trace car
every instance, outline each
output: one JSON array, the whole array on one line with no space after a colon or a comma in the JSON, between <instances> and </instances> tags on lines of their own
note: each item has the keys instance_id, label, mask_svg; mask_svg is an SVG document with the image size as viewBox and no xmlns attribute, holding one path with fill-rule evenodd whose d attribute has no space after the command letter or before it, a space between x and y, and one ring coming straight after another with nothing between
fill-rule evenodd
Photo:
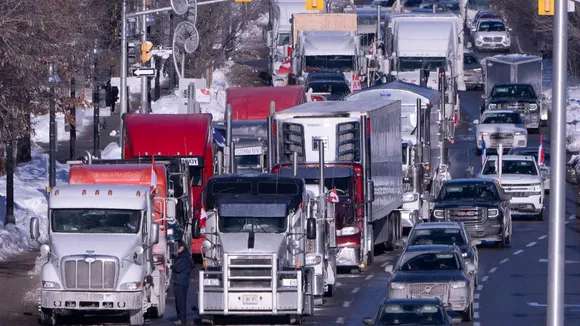
<instances>
[{"instance_id":1,"label":"car","mask_svg":"<svg viewBox=\"0 0 580 326\"><path fill-rule=\"evenodd\" d=\"M339 101L344 99L350 92L349 86L347 82L338 80L326 80L323 79L319 80L312 80L306 84L305 88L308 93L312 90L311 96L325 97L324 98L329 101Z\"/></svg>"},{"instance_id":2,"label":"car","mask_svg":"<svg viewBox=\"0 0 580 326\"><path fill-rule=\"evenodd\" d=\"M544 162L540 166L540 172L542 176L544 187L545 193L549 193L550 187L550 152L549 147L543 147L544 155ZM539 164L538 160L539 148L535 147L525 147L523 148L511 148L507 155L520 155L533 156Z\"/></svg>"},{"instance_id":3,"label":"car","mask_svg":"<svg viewBox=\"0 0 580 326\"><path fill-rule=\"evenodd\" d=\"M469 25L469 30L473 27L477 26L478 21L481 19L501 19L501 16L494 11L492 10L487 9L483 9L483 10L478 11ZM473 34L469 34L472 38L473 40Z\"/></svg>"},{"instance_id":4,"label":"car","mask_svg":"<svg viewBox=\"0 0 580 326\"><path fill-rule=\"evenodd\" d=\"M500 143L505 151L515 147L526 147L528 136L527 128L523 125L523 121L519 112L515 110L487 110L482 115L481 120L474 120L473 122L476 126L475 138L477 151L478 156L482 154L483 141L485 140L486 150L498 150Z\"/></svg>"},{"instance_id":5,"label":"car","mask_svg":"<svg viewBox=\"0 0 580 326\"><path fill-rule=\"evenodd\" d=\"M467 87L478 89L483 89L484 85L483 78L482 66L477 58L474 53L470 52L464 52L464 81Z\"/></svg>"},{"instance_id":6,"label":"car","mask_svg":"<svg viewBox=\"0 0 580 326\"><path fill-rule=\"evenodd\" d=\"M493 241L501 247L505 247L511 243L513 229L512 224L510 205L510 196L505 193L497 180L490 178L464 178L448 180L442 185L437 198L430 194L424 196L427 201L434 203L431 212L430 220L434 222L452 221L463 222L471 238L482 241Z\"/></svg>"},{"instance_id":7,"label":"car","mask_svg":"<svg viewBox=\"0 0 580 326\"><path fill-rule=\"evenodd\" d=\"M478 177L487 178L500 179L499 171L501 174L501 184L505 193L511 196L510 204L510 208L513 215L528 216L533 216L538 220L543 220L544 210L544 199L545 193L543 185L543 181L534 156L514 155L504 155L502 159L501 168L498 165L499 156L493 155L487 158Z\"/></svg>"},{"instance_id":8,"label":"car","mask_svg":"<svg viewBox=\"0 0 580 326\"><path fill-rule=\"evenodd\" d=\"M403 299L395 299L385 298L380 304L377 312L374 317L368 317L363 319L363 324L371 326L378 325L384 326L405 325L437 325L441 326L456 325L461 323L462 319L457 317L453 318L447 313L443 304L439 298Z\"/></svg>"},{"instance_id":9,"label":"car","mask_svg":"<svg viewBox=\"0 0 580 326\"><path fill-rule=\"evenodd\" d=\"M479 261L478 251L476 246L482 242L478 240L472 240L464 224L460 222L424 222L416 225L411 231L405 245L406 247L416 245L427 245L431 244L438 245L458 245L467 264L473 265L472 274L475 285L477 286Z\"/></svg>"},{"instance_id":10,"label":"car","mask_svg":"<svg viewBox=\"0 0 580 326\"><path fill-rule=\"evenodd\" d=\"M474 317L474 298L475 286L470 273L473 266L466 265L460 250L457 246L443 245L418 245L405 248L395 266L390 265L386 267L385 271L391 274L390 278L387 284L387 297L395 299L410 298L439 298L447 310L460 313L464 321L472 321Z\"/></svg>"},{"instance_id":11,"label":"car","mask_svg":"<svg viewBox=\"0 0 580 326\"><path fill-rule=\"evenodd\" d=\"M471 31L473 34L474 45L476 50L480 52L499 51L510 53L511 43L510 33L512 29L505 26L505 23L500 19L479 19L476 26L472 27Z\"/></svg>"},{"instance_id":12,"label":"car","mask_svg":"<svg viewBox=\"0 0 580 326\"><path fill-rule=\"evenodd\" d=\"M489 95L483 93L482 97L485 101L480 113L482 113L488 110L507 109L513 109L518 110L527 129L531 129L535 133L539 133L540 123L540 115L541 101L546 97L542 94L538 95L531 84L525 83L499 83L494 85Z\"/></svg>"}]
</instances>

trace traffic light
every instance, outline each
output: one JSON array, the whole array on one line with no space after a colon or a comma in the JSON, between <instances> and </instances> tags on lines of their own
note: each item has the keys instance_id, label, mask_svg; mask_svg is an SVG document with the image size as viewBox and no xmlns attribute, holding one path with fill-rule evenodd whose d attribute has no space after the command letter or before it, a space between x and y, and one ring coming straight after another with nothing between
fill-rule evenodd
<instances>
[{"instance_id":1,"label":"traffic light","mask_svg":"<svg viewBox=\"0 0 580 326\"><path fill-rule=\"evenodd\" d=\"M153 45L151 42L147 41L141 44L141 61L142 63L146 63L152 58L153 54L150 52L153 46Z\"/></svg>"},{"instance_id":2,"label":"traffic light","mask_svg":"<svg viewBox=\"0 0 580 326\"><path fill-rule=\"evenodd\" d=\"M555 7L555 1L553 0L538 0L538 14L541 15L554 15Z\"/></svg>"},{"instance_id":3,"label":"traffic light","mask_svg":"<svg viewBox=\"0 0 580 326\"><path fill-rule=\"evenodd\" d=\"M306 9L309 10L313 10L320 11L324 9L324 0L306 0Z\"/></svg>"}]
</instances>

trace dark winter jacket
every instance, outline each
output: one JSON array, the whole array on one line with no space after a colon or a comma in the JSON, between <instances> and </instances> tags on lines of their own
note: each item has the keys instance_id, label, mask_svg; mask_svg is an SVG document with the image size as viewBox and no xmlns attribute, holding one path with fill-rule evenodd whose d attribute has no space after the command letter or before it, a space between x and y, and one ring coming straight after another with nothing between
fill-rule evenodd
<instances>
[{"instance_id":1,"label":"dark winter jacket","mask_svg":"<svg viewBox=\"0 0 580 326\"><path fill-rule=\"evenodd\" d=\"M184 250L180 253L179 253L175 262L171 267L172 273L172 281L176 284L187 286L189 285L191 272L194 267L194 263L191 257L191 254L186 250Z\"/></svg>"}]
</instances>

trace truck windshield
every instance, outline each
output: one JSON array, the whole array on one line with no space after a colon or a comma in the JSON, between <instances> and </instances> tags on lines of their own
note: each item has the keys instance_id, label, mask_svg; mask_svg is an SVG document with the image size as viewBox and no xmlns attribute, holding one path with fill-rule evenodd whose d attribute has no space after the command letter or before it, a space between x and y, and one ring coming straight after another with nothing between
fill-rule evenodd
<instances>
[{"instance_id":1,"label":"truck windshield","mask_svg":"<svg viewBox=\"0 0 580 326\"><path fill-rule=\"evenodd\" d=\"M432 72L436 72L437 68L444 67L446 63L446 59L443 57L400 57L398 65L398 72L415 71L423 69L427 69Z\"/></svg>"},{"instance_id":2,"label":"truck windshield","mask_svg":"<svg viewBox=\"0 0 580 326\"><path fill-rule=\"evenodd\" d=\"M51 211L51 226L53 232L64 233L130 233L135 234L139 232L143 213L138 210L113 210L91 209L55 209Z\"/></svg>"},{"instance_id":3,"label":"truck windshield","mask_svg":"<svg viewBox=\"0 0 580 326\"><path fill-rule=\"evenodd\" d=\"M440 191L437 201L471 200L499 200L499 195L497 189L492 183L479 183L469 182L471 183L460 184L456 183L444 185Z\"/></svg>"},{"instance_id":4,"label":"truck windshield","mask_svg":"<svg viewBox=\"0 0 580 326\"><path fill-rule=\"evenodd\" d=\"M278 36L278 46L290 45L290 34L288 33L280 33Z\"/></svg>"},{"instance_id":5,"label":"truck windshield","mask_svg":"<svg viewBox=\"0 0 580 326\"><path fill-rule=\"evenodd\" d=\"M354 66L354 56L332 56L306 56L305 58L306 72L326 70L335 71L348 72L353 70Z\"/></svg>"},{"instance_id":6,"label":"truck windshield","mask_svg":"<svg viewBox=\"0 0 580 326\"><path fill-rule=\"evenodd\" d=\"M192 186L202 186L203 184L203 177L202 179L203 173L203 168L199 167L191 167L190 165L189 170L190 176L190 180L192 184Z\"/></svg>"},{"instance_id":7,"label":"truck windshield","mask_svg":"<svg viewBox=\"0 0 580 326\"><path fill-rule=\"evenodd\" d=\"M341 178L325 178L325 187L330 190L336 188L339 197L350 197L350 177L343 177ZM306 179L305 182L310 185L316 185L319 183L319 179Z\"/></svg>"},{"instance_id":8,"label":"truck windshield","mask_svg":"<svg viewBox=\"0 0 580 326\"><path fill-rule=\"evenodd\" d=\"M481 22L479 26L479 32L502 32L506 31L505 25L501 22Z\"/></svg>"},{"instance_id":9,"label":"truck windshield","mask_svg":"<svg viewBox=\"0 0 580 326\"><path fill-rule=\"evenodd\" d=\"M531 98L535 98L535 94L532 87L528 85L506 85L504 86L498 86L494 87L491 93L491 97L510 97Z\"/></svg>"},{"instance_id":10,"label":"truck windshield","mask_svg":"<svg viewBox=\"0 0 580 326\"><path fill-rule=\"evenodd\" d=\"M538 172L536 168L535 162L527 160L515 161L517 160L504 160L502 163L502 174L534 175L538 175ZM490 175L499 174L496 170L496 160L488 160L483 170L482 174L486 175Z\"/></svg>"},{"instance_id":11,"label":"truck windshield","mask_svg":"<svg viewBox=\"0 0 580 326\"><path fill-rule=\"evenodd\" d=\"M403 263L400 267L400 271L424 271L447 270L460 270L461 266L460 262L456 254L452 252L436 252L438 253L433 252L425 253L410 252L405 254L401 260Z\"/></svg>"},{"instance_id":12,"label":"truck windshield","mask_svg":"<svg viewBox=\"0 0 580 326\"><path fill-rule=\"evenodd\" d=\"M256 169L260 170L261 168L260 155L239 155L235 157L235 162L237 167L242 167L248 169Z\"/></svg>"},{"instance_id":13,"label":"truck windshield","mask_svg":"<svg viewBox=\"0 0 580 326\"><path fill-rule=\"evenodd\" d=\"M349 93L348 85L343 82L320 82L319 81L308 84L307 88L313 90L313 93L329 93L333 95L344 95Z\"/></svg>"},{"instance_id":14,"label":"truck windshield","mask_svg":"<svg viewBox=\"0 0 580 326\"><path fill-rule=\"evenodd\" d=\"M286 227L288 208L287 204L277 203L272 204L260 203L229 203L227 204L219 204L218 208L219 222L218 222L220 231L224 233L252 232L261 233L280 233L285 231Z\"/></svg>"},{"instance_id":15,"label":"truck windshield","mask_svg":"<svg viewBox=\"0 0 580 326\"><path fill-rule=\"evenodd\" d=\"M523 123L519 114L517 113L488 113L484 115L484 119L482 123L483 124L523 124Z\"/></svg>"}]
</instances>

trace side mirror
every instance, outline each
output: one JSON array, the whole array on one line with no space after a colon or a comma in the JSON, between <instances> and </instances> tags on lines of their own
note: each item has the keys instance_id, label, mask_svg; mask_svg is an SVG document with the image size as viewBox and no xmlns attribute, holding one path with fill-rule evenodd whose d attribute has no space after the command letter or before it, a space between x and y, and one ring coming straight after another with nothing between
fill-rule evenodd
<instances>
[{"instance_id":1,"label":"side mirror","mask_svg":"<svg viewBox=\"0 0 580 326\"><path fill-rule=\"evenodd\" d=\"M394 269L393 265L387 265L385 268L385 272L388 273L392 274L394 270Z\"/></svg>"},{"instance_id":2,"label":"side mirror","mask_svg":"<svg viewBox=\"0 0 580 326\"><path fill-rule=\"evenodd\" d=\"M372 203L375 199L374 182L370 180L368 181L367 182L367 186L368 190L366 196L366 201L370 203Z\"/></svg>"},{"instance_id":3,"label":"side mirror","mask_svg":"<svg viewBox=\"0 0 580 326\"><path fill-rule=\"evenodd\" d=\"M40 236L39 227L39 220L37 217L33 217L30 221L30 237L34 240L38 240Z\"/></svg>"},{"instance_id":4,"label":"side mirror","mask_svg":"<svg viewBox=\"0 0 580 326\"><path fill-rule=\"evenodd\" d=\"M166 218L169 219L175 219L176 217L176 211L177 203L177 199L173 198L168 198L166 201Z\"/></svg>"},{"instance_id":5,"label":"side mirror","mask_svg":"<svg viewBox=\"0 0 580 326\"><path fill-rule=\"evenodd\" d=\"M308 240L312 240L316 239L316 232L317 222L315 218L308 218L307 221L307 229L306 231Z\"/></svg>"},{"instance_id":6,"label":"side mirror","mask_svg":"<svg viewBox=\"0 0 580 326\"><path fill-rule=\"evenodd\" d=\"M513 28L508 28L508 31L511 32L513 31Z\"/></svg>"},{"instance_id":7,"label":"side mirror","mask_svg":"<svg viewBox=\"0 0 580 326\"><path fill-rule=\"evenodd\" d=\"M545 94L540 94L539 97L540 100L545 100L546 98Z\"/></svg>"},{"instance_id":8,"label":"side mirror","mask_svg":"<svg viewBox=\"0 0 580 326\"><path fill-rule=\"evenodd\" d=\"M472 27L471 30L471 32L475 32L474 33L477 31L476 27Z\"/></svg>"},{"instance_id":9,"label":"side mirror","mask_svg":"<svg viewBox=\"0 0 580 326\"><path fill-rule=\"evenodd\" d=\"M458 316L460 317L452 317L451 320L451 324L454 325L458 325L462 324L462 317Z\"/></svg>"},{"instance_id":10,"label":"side mirror","mask_svg":"<svg viewBox=\"0 0 580 326\"><path fill-rule=\"evenodd\" d=\"M150 245L154 245L159 243L160 229L160 228L159 224L155 223L152 223L151 226L150 235L149 233L150 239Z\"/></svg>"},{"instance_id":11,"label":"side mirror","mask_svg":"<svg viewBox=\"0 0 580 326\"><path fill-rule=\"evenodd\" d=\"M192 226L192 237L195 239L199 239L201 236L200 232L200 228L199 224L200 220L199 218L195 218L191 221L193 221Z\"/></svg>"},{"instance_id":12,"label":"side mirror","mask_svg":"<svg viewBox=\"0 0 580 326\"><path fill-rule=\"evenodd\" d=\"M425 194L424 196L424 200L428 202L435 202L436 200L435 196L434 196L431 194Z\"/></svg>"},{"instance_id":13,"label":"side mirror","mask_svg":"<svg viewBox=\"0 0 580 326\"><path fill-rule=\"evenodd\" d=\"M472 240L471 243L472 245L477 246L482 244L482 241L480 240Z\"/></svg>"},{"instance_id":14,"label":"side mirror","mask_svg":"<svg viewBox=\"0 0 580 326\"><path fill-rule=\"evenodd\" d=\"M370 318L368 317L363 319L363 323L364 325L368 325L372 326L374 321L373 322L373 318Z\"/></svg>"},{"instance_id":15,"label":"side mirror","mask_svg":"<svg viewBox=\"0 0 580 326\"><path fill-rule=\"evenodd\" d=\"M398 239L400 240L396 240L395 243L396 246L402 248L404 247L406 243L405 242L403 239Z\"/></svg>"},{"instance_id":16,"label":"side mirror","mask_svg":"<svg viewBox=\"0 0 580 326\"><path fill-rule=\"evenodd\" d=\"M479 120L478 119L474 119L476 120L473 120L473 124L479 124Z\"/></svg>"},{"instance_id":17,"label":"side mirror","mask_svg":"<svg viewBox=\"0 0 580 326\"><path fill-rule=\"evenodd\" d=\"M481 98L485 100L486 99L488 98L486 94L482 94L481 97Z\"/></svg>"}]
</instances>

